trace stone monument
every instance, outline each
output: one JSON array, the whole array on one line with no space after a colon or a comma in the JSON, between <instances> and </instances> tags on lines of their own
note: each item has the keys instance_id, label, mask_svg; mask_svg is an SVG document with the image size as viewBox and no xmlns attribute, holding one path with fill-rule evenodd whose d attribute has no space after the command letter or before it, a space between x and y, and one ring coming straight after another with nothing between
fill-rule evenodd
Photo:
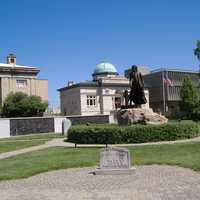
<instances>
[{"instance_id":1,"label":"stone monument","mask_svg":"<svg viewBox=\"0 0 200 200\"><path fill-rule=\"evenodd\" d=\"M63 134L66 138L68 135L67 134L69 129L71 126L71 121L68 119L63 119L62 122L62 136Z\"/></svg>"},{"instance_id":2,"label":"stone monument","mask_svg":"<svg viewBox=\"0 0 200 200\"><path fill-rule=\"evenodd\" d=\"M131 89L129 95L127 89L124 93L125 101L125 106L122 106L121 110L116 111L116 116L118 124L123 125L128 125L140 123L143 124L161 124L166 123L169 121L166 117L154 112L151 108L142 108L142 105L147 103L147 102L144 91L144 83L143 78L141 74L138 70L137 66L133 65L132 70L129 76L130 87Z\"/></svg>"},{"instance_id":3,"label":"stone monument","mask_svg":"<svg viewBox=\"0 0 200 200\"><path fill-rule=\"evenodd\" d=\"M130 153L127 149L123 148L117 148L109 147L101 150L100 155L100 166L93 172L92 173L96 175L105 175L124 174L130 174L134 173L135 169L136 168L131 167L130 154Z\"/></svg>"}]
</instances>

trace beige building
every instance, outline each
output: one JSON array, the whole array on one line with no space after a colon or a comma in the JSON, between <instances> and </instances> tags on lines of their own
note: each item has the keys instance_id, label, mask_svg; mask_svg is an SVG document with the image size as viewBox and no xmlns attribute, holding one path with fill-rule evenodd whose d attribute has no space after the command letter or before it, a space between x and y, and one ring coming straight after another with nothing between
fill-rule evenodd
<instances>
[{"instance_id":1,"label":"beige building","mask_svg":"<svg viewBox=\"0 0 200 200\"><path fill-rule=\"evenodd\" d=\"M7 58L7 63L0 63L0 102L2 106L4 100L10 92L18 92L20 91L25 93L29 95L35 95L40 96L43 100L48 101L48 80L44 79L40 80L41 79L37 79L37 74L38 74L40 70L38 68L34 67L25 66L17 65L16 62L16 57L14 54L10 54Z\"/></svg>"},{"instance_id":2,"label":"beige building","mask_svg":"<svg viewBox=\"0 0 200 200\"><path fill-rule=\"evenodd\" d=\"M59 89L60 95L61 113L65 115L93 115L106 114L110 114L111 111L121 107L121 105L124 105L124 99L123 94L126 89L129 90L130 88L129 84L129 80L123 76L119 76L115 67L111 63L103 62L98 64L95 69L93 75L93 80L79 83L76 84L70 81L67 86ZM145 91L147 100L148 98L148 91ZM148 107L148 103L143 106Z\"/></svg>"}]
</instances>

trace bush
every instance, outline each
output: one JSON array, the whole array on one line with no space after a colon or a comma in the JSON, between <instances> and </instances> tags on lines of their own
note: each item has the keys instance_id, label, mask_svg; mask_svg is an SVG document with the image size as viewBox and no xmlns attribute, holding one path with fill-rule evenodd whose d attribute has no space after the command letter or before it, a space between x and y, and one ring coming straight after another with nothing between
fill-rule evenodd
<instances>
[{"instance_id":1,"label":"bush","mask_svg":"<svg viewBox=\"0 0 200 200\"><path fill-rule=\"evenodd\" d=\"M120 126L100 125L88 125L90 126L82 125L78 125L71 127L68 133L68 140L72 142L86 144L110 144L121 143L122 141L122 128L118 127Z\"/></svg>"},{"instance_id":2,"label":"bush","mask_svg":"<svg viewBox=\"0 0 200 200\"><path fill-rule=\"evenodd\" d=\"M198 136L200 132L200 126L194 122L188 123L171 123L160 125L136 125L124 127L119 126L115 125L92 125L88 126L84 125L80 125L72 126L69 131L68 136L68 141L73 142L79 144L109 144L132 143L143 143L147 142L168 141L172 141L174 140L192 138Z\"/></svg>"}]
</instances>

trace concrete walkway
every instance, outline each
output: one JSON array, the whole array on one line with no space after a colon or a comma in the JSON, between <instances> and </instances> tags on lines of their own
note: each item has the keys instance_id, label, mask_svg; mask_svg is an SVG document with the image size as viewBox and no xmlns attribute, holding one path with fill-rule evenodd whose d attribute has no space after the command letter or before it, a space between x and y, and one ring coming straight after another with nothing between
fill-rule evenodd
<instances>
[{"instance_id":1,"label":"concrete walkway","mask_svg":"<svg viewBox=\"0 0 200 200\"><path fill-rule=\"evenodd\" d=\"M80 168L54 171L40 174L30 177L26 179L18 180L4 181L0 182L0 199L3 200L78 200L200 200L200 174L189 169L172 166L161 165L163 166L154 165L150 166L140 166L136 167L135 173L131 175L93 175L88 173L94 170L94 168Z\"/></svg>"},{"instance_id":2,"label":"concrete walkway","mask_svg":"<svg viewBox=\"0 0 200 200\"><path fill-rule=\"evenodd\" d=\"M74 143L64 142L64 139L62 138L57 138L59 139L54 139L45 143L46 144L30 147L14 151L3 153L0 154L0 159L3 159L26 153L47 148L54 147L75 147L75 145ZM126 147L135 146L153 145L168 144L184 143L193 142L200 142L200 137L197 137L195 138L183 140L170 141L158 142L145 143L135 144L120 144L108 145L110 146L114 146L123 147L128 146ZM77 147L105 147L105 145L97 144L78 144Z\"/></svg>"}]
</instances>

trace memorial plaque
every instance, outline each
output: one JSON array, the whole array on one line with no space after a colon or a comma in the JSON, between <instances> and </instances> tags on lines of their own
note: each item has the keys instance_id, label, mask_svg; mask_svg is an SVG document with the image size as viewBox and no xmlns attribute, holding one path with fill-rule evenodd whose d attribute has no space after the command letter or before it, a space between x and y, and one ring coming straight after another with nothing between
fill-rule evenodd
<instances>
[{"instance_id":1,"label":"memorial plaque","mask_svg":"<svg viewBox=\"0 0 200 200\"><path fill-rule=\"evenodd\" d=\"M129 151L125 149L119 148L106 148L102 150L100 154L100 168L105 169L126 168L130 168L130 158Z\"/></svg>"},{"instance_id":2,"label":"memorial plaque","mask_svg":"<svg viewBox=\"0 0 200 200\"><path fill-rule=\"evenodd\" d=\"M135 168L131 167L130 154L129 150L124 148L112 148L108 147L101 150L100 155L100 166L97 170L93 172L93 174L98 175L104 175L123 174L131 174L134 172Z\"/></svg>"}]
</instances>

